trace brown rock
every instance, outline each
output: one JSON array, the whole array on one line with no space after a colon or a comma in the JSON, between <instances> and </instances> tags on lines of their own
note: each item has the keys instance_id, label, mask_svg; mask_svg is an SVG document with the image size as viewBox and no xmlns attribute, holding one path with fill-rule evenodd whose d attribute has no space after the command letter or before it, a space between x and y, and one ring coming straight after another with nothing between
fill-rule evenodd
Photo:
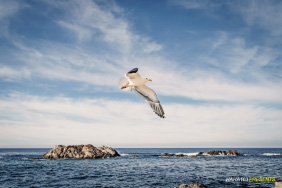
<instances>
[{"instance_id":1,"label":"brown rock","mask_svg":"<svg viewBox=\"0 0 282 188\"><path fill-rule=\"evenodd\" d=\"M227 156L241 156L243 155L236 150L229 150L228 152L219 150L211 150L213 151L208 151L210 152L206 153L212 156L222 155Z\"/></svg>"},{"instance_id":2,"label":"brown rock","mask_svg":"<svg viewBox=\"0 0 282 188\"><path fill-rule=\"evenodd\" d=\"M197 157L197 155L193 155L190 157Z\"/></svg>"},{"instance_id":3,"label":"brown rock","mask_svg":"<svg viewBox=\"0 0 282 188\"><path fill-rule=\"evenodd\" d=\"M73 145L69 146L59 145L52 149L50 151L43 155L44 160L45 159L89 159L108 158L113 157L120 156L117 151L109 147L104 146L100 147L94 147L93 145L89 144L87 145Z\"/></svg>"},{"instance_id":4,"label":"brown rock","mask_svg":"<svg viewBox=\"0 0 282 188\"><path fill-rule=\"evenodd\" d=\"M275 187L271 187L274 188L282 188L282 182L275 182Z\"/></svg>"},{"instance_id":5,"label":"brown rock","mask_svg":"<svg viewBox=\"0 0 282 188\"><path fill-rule=\"evenodd\" d=\"M133 155L135 156L130 156L130 158L139 158L139 156L137 155Z\"/></svg>"},{"instance_id":6,"label":"brown rock","mask_svg":"<svg viewBox=\"0 0 282 188\"><path fill-rule=\"evenodd\" d=\"M229 150L227 153L228 156L241 156L243 155L236 150Z\"/></svg>"},{"instance_id":7,"label":"brown rock","mask_svg":"<svg viewBox=\"0 0 282 188\"><path fill-rule=\"evenodd\" d=\"M165 153L160 156L165 157L171 157L175 156L175 154Z\"/></svg>"},{"instance_id":8,"label":"brown rock","mask_svg":"<svg viewBox=\"0 0 282 188\"><path fill-rule=\"evenodd\" d=\"M188 157L188 155L182 154L177 154L176 157Z\"/></svg>"}]
</instances>

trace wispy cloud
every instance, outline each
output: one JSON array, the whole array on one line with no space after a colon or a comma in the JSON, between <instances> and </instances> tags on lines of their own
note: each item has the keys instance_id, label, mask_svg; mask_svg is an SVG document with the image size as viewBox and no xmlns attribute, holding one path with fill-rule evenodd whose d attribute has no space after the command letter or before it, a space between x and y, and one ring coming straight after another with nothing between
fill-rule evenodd
<instances>
[{"instance_id":1,"label":"wispy cloud","mask_svg":"<svg viewBox=\"0 0 282 188\"><path fill-rule=\"evenodd\" d=\"M19 7L19 3L18 5L17 1L11 0L2 0L0 4L0 21L14 14L18 11Z\"/></svg>"},{"instance_id":2,"label":"wispy cloud","mask_svg":"<svg viewBox=\"0 0 282 188\"><path fill-rule=\"evenodd\" d=\"M213 8L219 6L219 4L222 4L218 2L220 1L216 1L200 0L202 1L196 0L176 0L174 1L169 1L172 3L176 5L177 5L181 6L186 9L196 9Z\"/></svg>"},{"instance_id":3,"label":"wispy cloud","mask_svg":"<svg viewBox=\"0 0 282 188\"><path fill-rule=\"evenodd\" d=\"M1 109L1 143L9 143L12 139L17 138L23 140L28 146L36 146L32 140L36 139L38 145L43 144L48 140L48 147L59 143L76 144L86 143L107 144L116 147L132 147L131 142L136 146L141 147L170 147L205 147L236 146L244 146L244 142L248 141L250 147L265 146L270 146L262 142L275 138L272 144L273 147L278 145L280 139L279 134L281 118L281 110L250 105L215 105L203 106L199 105L193 106L189 105L175 104L166 105L165 109L168 115L167 119L161 121L158 117L153 115L153 113L147 104L127 101L122 101L99 99L75 99L58 97L54 98L34 96L19 93L15 93L6 100L0 100ZM19 145L22 143L16 142L15 145ZM25 138L31 138L31 140L25 140ZM243 140L238 142L238 139Z\"/></svg>"},{"instance_id":4,"label":"wispy cloud","mask_svg":"<svg viewBox=\"0 0 282 188\"><path fill-rule=\"evenodd\" d=\"M30 77L35 79L39 77L52 80L76 81L96 86L117 88L115 81L129 69L135 67L139 67L144 76L152 77L154 81L152 85L160 95L179 96L200 100L247 101L273 102L277 101L281 102L281 90L280 83L273 83L268 73L261 69L265 66L271 64L272 60L280 56L274 50L256 45L247 46L243 38L230 36L225 32L220 32L218 37L210 39L206 46L208 53L199 54L198 62L199 66L193 69L183 68L181 64L163 55L165 51L161 53L152 53L162 51L162 46L145 36L137 35L130 27L130 23L124 18L123 11L115 3L105 9L92 1L75 1L67 3L51 1L52 6L64 10L65 15L56 23L73 33L77 38L79 43L68 45L47 41L33 41L13 39L13 43L19 51L15 56L17 60L24 63L22 67L14 69L7 65L2 70L1 75L14 81L13 76L20 78ZM85 44L88 40L100 44L98 40L102 40L101 45L108 44L102 51L95 51L97 48ZM207 70L206 65L211 65L215 67ZM243 78L243 81L235 77Z\"/></svg>"},{"instance_id":5,"label":"wispy cloud","mask_svg":"<svg viewBox=\"0 0 282 188\"><path fill-rule=\"evenodd\" d=\"M29 70L25 68L19 70L17 69L13 69L8 67L2 66L4 67L0 67L0 77L2 80L9 81L18 81L24 79L30 78L30 74Z\"/></svg>"},{"instance_id":6,"label":"wispy cloud","mask_svg":"<svg viewBox=\"0 0 282 188\"><path fill-rule=\"evenodd\" d=\"M232 10L240 14L245 22L250 26L257 26L262 28L270 32L271 34L280 36L282 33L282 12L281 14L282 2L280 1L275 1L271 0L269 1L265 0L259 1L252 0L250 1L241 1L241 3L237 3L233 4L236 8L232 7L234 8Z\"/></svg>"}]
</instances>

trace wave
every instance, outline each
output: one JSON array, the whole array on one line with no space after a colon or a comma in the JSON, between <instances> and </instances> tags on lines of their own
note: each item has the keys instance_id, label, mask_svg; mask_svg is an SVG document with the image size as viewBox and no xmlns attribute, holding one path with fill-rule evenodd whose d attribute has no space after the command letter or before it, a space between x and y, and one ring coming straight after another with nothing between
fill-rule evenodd
<instances>
[{"instance_id":1,"label":"wave","mask_svg":"<svg viewBox=\"0 0 282 188\"><path fill-rule=\"evenodd\" d=\"M264 153L260 155L265 155L269 156L274 155L282 155L281 153Z\"/></svg>"},{"instance_id":2,"label":"wave","mask_svg":"<svg viewBox=\"0 0 282 188\"><path fill-rule=\"evenodd\" d=\"M200 154L198 153L200 152L196 152L192 153L175 153L175 155L180 155L181 154L189 156L196 155Z\"/></svg>"},{"instance_id":3,"label":"wave","mask_svg":"<svg viewBox=\"0 0 282 188\"><path fill-rule=\"evenodd\" d=\"M126 156L130 154L128 154L119 154L122 156Z\"/></svg>"}]
</instances>

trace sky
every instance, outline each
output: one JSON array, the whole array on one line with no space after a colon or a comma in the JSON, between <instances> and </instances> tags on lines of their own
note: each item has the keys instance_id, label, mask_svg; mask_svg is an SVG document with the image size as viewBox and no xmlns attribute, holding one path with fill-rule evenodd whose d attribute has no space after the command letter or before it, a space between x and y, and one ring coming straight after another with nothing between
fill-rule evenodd
<instances>
[{"instance_id":1,"label":"sky","mask_svg":"<svg viewBox=\"0 0 282 188\"><path fill-rule=\"evenodd\" d=\"M59 144L69 145L76 144L92 144L97 147L103 145L119 148L129 147L134 148L197 148L282 147L282 0L218 0L214 1L202 0L158 0L154 1L110 0L22 0L0 0L0 147L53 147ZM122 92L118 85L118 79L134 67L139 67L139 75L153 79L147 85L155 90L164 109L166 118L162 119L154 114L148 104L133 92Z\"/></svg>"}]
</instances>

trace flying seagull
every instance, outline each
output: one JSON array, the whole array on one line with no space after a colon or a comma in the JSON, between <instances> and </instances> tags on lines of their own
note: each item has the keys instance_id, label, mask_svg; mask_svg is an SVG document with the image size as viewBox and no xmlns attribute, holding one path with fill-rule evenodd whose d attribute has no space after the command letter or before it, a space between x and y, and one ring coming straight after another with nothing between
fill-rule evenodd
<instances>
[{"instance_id":1,"label":"flying seagull","mask_svg":"<svg viewBox=\"0 0 282 188\"><path fill-rule=\"evenodd\" d=\"M127 91L131 91L133 90L140 96L145 100L147 101L150 106L157 115L162 118L165 118L163 109L158 98L157 97L156 93L150 88L145 85L146 82L151 81L153 81L151 79L142 77L138 74L138 68L134 68L127 73L126 72L125 77L120 78L119 83L120 88L123 90Z\"/></svg>"}]
</instances>

